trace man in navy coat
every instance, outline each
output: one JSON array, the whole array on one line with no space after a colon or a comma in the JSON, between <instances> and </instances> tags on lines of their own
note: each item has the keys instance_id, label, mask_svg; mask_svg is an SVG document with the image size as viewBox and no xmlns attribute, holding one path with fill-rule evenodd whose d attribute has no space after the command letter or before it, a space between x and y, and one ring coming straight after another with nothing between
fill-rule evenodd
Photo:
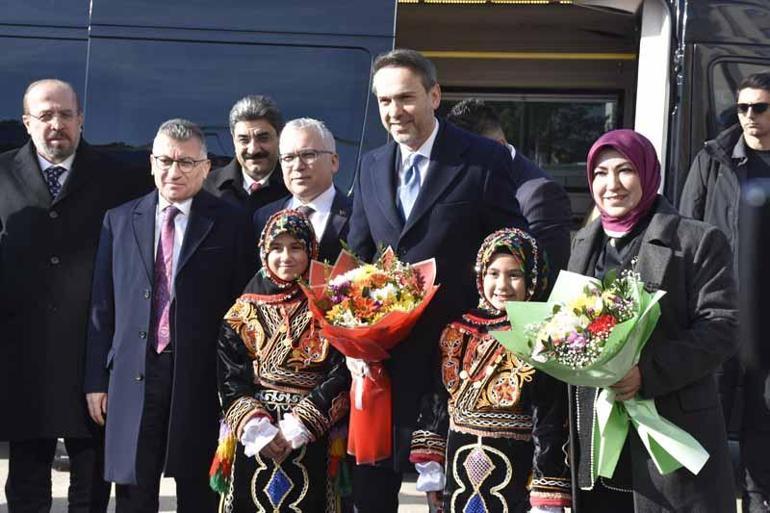
<instances>
[{"instance_id":1,"label":"man in navy coat","mask_svg":"<svg viewBox=\"0 0 770 513\"><path fill-rule=\"evenodd\" d=\"M177 484L177 510L181 512L214 512L217 497L208 489L208 468L217 443L219 405L216 384L216 341L221 318L254 271L255 251L249 219L242 210L214 197L200 188L210 168L202 131L189 121L174 119L162 124L155 138L151 158L152 170L158 190L107 212L105 217L96 258L88 339L85 388L90 415L97 423L106 425L105 479L117 483L117 511L157 512L160 475L174 476Z\"/></svg>"},{"instance_id":2,"label":"man in navy coat","mask_svg":"<svg viewBox=\"0 0 770 513\"><path fill-rule=\"evenodd\" d=\"M270 217L279 210L286 208L299 209L305 211L313 225L319 244L319 260L334 263L341 250L343 241L347 237L352 200L333 184L333 178L339 167L339 160L333 135L323 122L309 118L300 118L288 122L281 133L280 140L280 159L284 182L291 195L264 206L254 214L254 223L258 236Z\"/></svg>"},{"instance_id":3,"label":"man in navy coat","mask_svg":"<svg viewBox=\"0 0 770 513\"><path fill-rule=\"evenodd\" d=\"M392 458L374 465L356 465L353 472L354 501L358 512L396 512L402 473L406 466L420 398L431 389L433 377L438 374L437 343L442 327L477 303L473 269L476 253L486 235L503 227L527 227L516 201L511 157L503 146L436 119L434 112L439 105L441 94L433 64L414 50L398 49L378 57L374 63L373 91L377 99L382 123L395 141L364 155L355 189L348 244L362 259L372 260L379 245L391 246L402 261L415 262L435 257L437 264L437 281L441 287L410 336L396 347L385 364L392 380L394 437ZM350 367L359 369L357 361Z\"/></svg>"}]
</instances>

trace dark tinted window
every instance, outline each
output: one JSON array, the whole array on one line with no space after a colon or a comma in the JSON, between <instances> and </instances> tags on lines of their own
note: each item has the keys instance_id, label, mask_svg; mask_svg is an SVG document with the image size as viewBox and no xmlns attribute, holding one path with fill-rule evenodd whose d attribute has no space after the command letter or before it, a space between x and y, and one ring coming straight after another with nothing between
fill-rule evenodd
<instances>
[{"instance_id":1,"label":"dark tinted window","mask_svg":"<svg viewBox=\"0 0 770 513\"><path fill-rule=\"evenodd\" d=\"M0 9L0 24L42 25L70 27L74 26L83 27L87 26L90 0L2 0L2 9Z\"/></svg>"},{"instance_id":2,"label":"dark tinted window","mask_svg":"<svg viewBox=\"0 0 770 513\"><path fill-rule=\"evenodd\" d=\"M353 49L297 47L264 45L146 41L93 38L91 44L85 130L89 142L127 150L148 149L159 124L170 117L185 117L201 125L208 136L209 151L216 155L232 156L233 148L227 118L232 104L244 95L257 93L270 95L283 107L284 118L313 117L325 121L337 139L341 162L338 184L344 187L351 181L363 126L368 88L368 74L371 57L366 51Z\"/></svg>"},{"instance_id":3,"label":"dark tinted window","mask_svg":"<svg viewBox=\"0 0 770 513\"><path fill-rule=\"evenodd\" d=\"M93 0L92 20L93 24L103 24L187 28L200 28L268 32L293 32L309 34L358 34L392 36L395 0L384 1L342 0L328 1L308 0L130 0Z\"/></svg>"},{"instance_id":4,"label":"dark tinted window","mask_svg":"<svg viewBox=\"0 0 770 513\"><path fill-rule=\"evenodd\" d=\"M22 97L27 85L31 82L43 78L57 78L70 82L80 97L83 97L87 41L0 37L0 44L3 50L0 54L0 67L3 71L3 78L0 84L0 152L20 146L27 141L27 135L21 120L22 110Z\"/></svg>"}]
</instances>

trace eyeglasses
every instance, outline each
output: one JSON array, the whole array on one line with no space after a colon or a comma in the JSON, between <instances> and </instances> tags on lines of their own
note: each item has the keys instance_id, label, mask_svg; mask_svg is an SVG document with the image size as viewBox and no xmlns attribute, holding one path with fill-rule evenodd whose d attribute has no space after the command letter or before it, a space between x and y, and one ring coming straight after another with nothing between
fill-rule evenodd
<instances>
[{"instance_id":1,"label":"eyeglasses","mask_svg":"<svg viewBox=\"0 0 770 513\"><path fill-rule=\"evenodd\" d=\"M770 103L762 102L756 103L737 103L736 107L739 113L743 114L747 114L750 108L755 114L761 114L768 110L768 107L770 107Z\"/></svg>"},{"instance_id":2,"label":"eyeglasses","mask_svg":"<svg viewBox=\"0 0 770 513\"><path fill-rule=\"evenodd\" d=\"M184 173L191 173L195 167L201 163L208 161L210 159L202 159L196 160L187 158L179 159L175 159L165 156L161 156L151 155L160 169L164 171L169 170L175 162L178 168Z\"/></svg>"},{"instance_id":3,"label":"eyeglasses","mask_svg":"<svg viewBox=\"0 0 770 513\"><path fill-rule=\"evenodd\" d=\"M307 165L311 165L318 159L321 154L334 154L334 152L326 150L307 149L296 153L284 154L280 154L280 160L283 165L292 165L297 163L297 158Z\"/></svg>"},{"instance_id":4,"label":"eyeglasses","mask_svg":"<svg viewBox=\"0 0 770 513\"><path fill-rule=\"evenodd\" d=\"M64 110L60 111L44 111L37 115L29 113L25 114L39 121L47 124L52 122L54 118L58 118L61 122L65 123L69 123L73 121L77 116L76 112L69 110Z\"/></svg>"}]
</instances>

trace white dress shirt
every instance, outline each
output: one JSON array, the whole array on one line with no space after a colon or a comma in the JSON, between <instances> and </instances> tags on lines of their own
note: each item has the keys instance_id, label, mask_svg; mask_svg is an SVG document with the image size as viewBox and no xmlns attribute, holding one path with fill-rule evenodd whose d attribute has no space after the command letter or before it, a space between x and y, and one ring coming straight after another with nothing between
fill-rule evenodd
<instances>
[{"instance_id":1,"label":"white dress shirt","mask_svg":"<svg viewBox=\"0 0 770 513\"><path fill-rule=\"evenodd\" d=\"M336 193L333 183L330 187L311 201L303 204L297 197L293 196L287 201L286 208L295 209L303 205L312 208L313 212L310 214L309 219L315 231L317 241L321 241L330 215L332 206Z\"/></svg>"},{"instance_id":2,"label":"white dress shirt","mask_svg":"<svg viewBox=\"0 0 770 513\"><path fill-rule=\"evenodd\" d=\"M434 125L432 133L424 143L416 150L412 150L405 145L399 144L401 159L398 175L398 186L404 186L404 177L406 170L413 159L413 154L419 154L424 157L418 165L418 170L420 178L420 186L424 185L429 166L431 154L438 131L439 127L439 122L434 117Z\"/></svg>"},{"instance_id":3,"label":"white dress shirt","mask_svg":"<svg viewBox=\"0 0 770 513\"><path fill-rule=\"evenodd\" d=\"M172 257L172 276L175 276L178 260L189 218L192 200L192 198L176 203L169 202L163 196L159 194L159 200L156 208L154 242L154 250L153 257L157 257L157 250L160 238L165 208L170 205L174 206L181 212L176 215L174 221L175 227Z\"/></svg>"},{"instance_id":4,"label":"white dress shirt","mask_svg":"<svg viewBox=\"0 0 770 513\"><path fill-rule=\"evenodd\" d=\"M255 180L245 172L242 169L243 181L243 188L247 194L251 194L250 193L251 184L256 183L260 184L261 188L267 185L272 174L275 170L275 167L268 175L257 181Z\"/></svg>"},{"instance_id":5,"label":"white dress shirt","mask_svg":"<svg viewBox=\"0 0 770 513\"><path fill-rule=\"evenodd\" d=\"M58 181L62 187L70 173L75 157L75 153L74 153L62 162L58 164L54 164L50 162L39 154L37 156L41 171L45 172L44 171L50 167L58 166L64 168L66 172L64 172L59 176ZM42 175L45 177L45 174Z\"/></svg>"}]
</instances>

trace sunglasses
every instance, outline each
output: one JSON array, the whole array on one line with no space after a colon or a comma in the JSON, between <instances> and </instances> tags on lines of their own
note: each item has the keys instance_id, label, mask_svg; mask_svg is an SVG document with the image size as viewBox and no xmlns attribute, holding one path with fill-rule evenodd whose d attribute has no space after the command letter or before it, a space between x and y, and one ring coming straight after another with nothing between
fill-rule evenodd
<instances>
[{"instance_id":1,"label":"sunglasses","mask_svg":"<svg viewBox=\"0 0 770 513\"><path fill-rule=\"evenodd\" d=\"M744 114L748 113L750 108L755 114L761 114L768 110L768 107L770 107L770 103L762 102L758 103L737 103L737 109L739 113Z\"/></svg>"}]
</instances>

